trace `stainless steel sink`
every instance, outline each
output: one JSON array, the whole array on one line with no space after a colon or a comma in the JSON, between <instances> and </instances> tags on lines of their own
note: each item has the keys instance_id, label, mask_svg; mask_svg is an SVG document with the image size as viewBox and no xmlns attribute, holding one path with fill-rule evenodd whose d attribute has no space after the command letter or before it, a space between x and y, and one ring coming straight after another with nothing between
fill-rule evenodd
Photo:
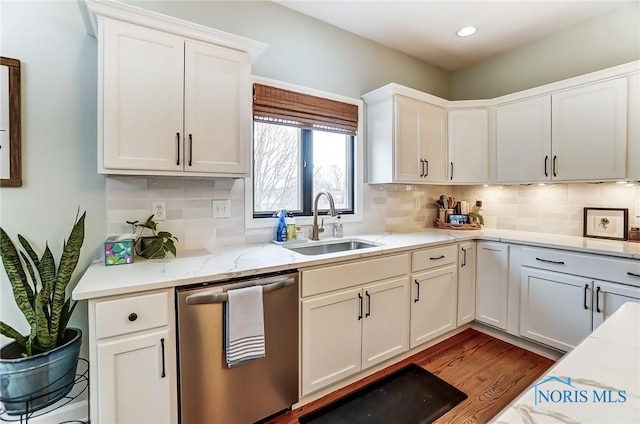
<instances>
[{"instance_id":1,"label":"stainless steel sink","mask_svg":"<svg viewBox=\"0 0 640 424\"><path fill-rule=\"evenodd\" d=\"M290 250L305 255L315 255L332 253L357 250L379 246L375 244L359 240L351 240L333 241L322 243L314 243L312 242L308 245L292 247L286 247Z\"/></svg>"}]
</instances>

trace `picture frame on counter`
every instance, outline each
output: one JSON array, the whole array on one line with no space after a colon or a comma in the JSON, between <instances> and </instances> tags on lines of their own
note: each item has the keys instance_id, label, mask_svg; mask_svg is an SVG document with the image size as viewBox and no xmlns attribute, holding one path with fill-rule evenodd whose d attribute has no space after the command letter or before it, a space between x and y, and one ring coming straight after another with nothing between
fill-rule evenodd
<instances>
[{"instance_id":1,"label":"picture frame on counter","mask_svg":"<svg viewBox=\"0 0 640 424\"><path fill-rule=\"evenodd\" d=\"M628 208L613 208L591 207L584 207L583 230L583 237L626 241L628 236Z\"/></svg>"}]
</instances>

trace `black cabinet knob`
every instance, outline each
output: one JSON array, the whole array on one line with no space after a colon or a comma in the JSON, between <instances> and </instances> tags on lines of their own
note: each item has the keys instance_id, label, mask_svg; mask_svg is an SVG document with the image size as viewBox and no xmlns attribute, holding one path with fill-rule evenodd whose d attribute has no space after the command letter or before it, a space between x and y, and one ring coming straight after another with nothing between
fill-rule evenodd
<instances>
[{"instance_id":1,"label":"black cabinet knob","mask_svg":"<svg viewBox=\"0 0 640 424\"><path fill-rule=\"evenodd\" d=\"M128 320L132 322L137 320L138 317L136 313L131 313L130 315L129 313Z\"/></svg>"}]
</instances>

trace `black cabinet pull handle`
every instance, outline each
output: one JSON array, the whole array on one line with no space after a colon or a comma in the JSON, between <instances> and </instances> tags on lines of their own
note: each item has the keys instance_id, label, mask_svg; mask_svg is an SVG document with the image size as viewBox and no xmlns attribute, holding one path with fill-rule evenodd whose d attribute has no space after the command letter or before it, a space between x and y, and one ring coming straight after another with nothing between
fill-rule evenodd
<instances>
[{"instance_id":1,"label":"black cabinet pull handle","mask_svg":"<svg viewBox=\"0 0 640 424\"><path fill-rule=\"evenodd\" d=\"M424 161L423 159L419 159L420 161L421 171L420 178L423 178L425 176L424 171Z\"/></svg>"},{"instance_id":2,"label":"black cabinet pull handle","mask_svg":"<svg viewBox=\"0 0 640 424\"><path fill-rule=\"evenodd\" d=\"M428 259L433 260L437 260L445 258L445 255L442 255L438 257L431 257Z\"/></svg>"},{"instance_id":3,"label":"black cabinet pull handle","mask_svg":"<svg viewBox=\"0 0 640 424\"><path fill-rule=\"evenodd\" d=\"M192 162L193 152L192 150L193 146L192 134L189 134L189 159L188 166L192 166Z\"/></svg>"},{"instance_id":4,"label":"black cabinet pull handle","mask_svg":"<svg viewBox=\"0 0 640 424\"><path fill-rule=\"evenodd\" d=\"M417 279L413 281L416 283L416 296L414 300L414 303L416 303L419 301L420 293L420 284Z\"/></svg>"},{"instance_id":5,"label":"black cabinet pull handle","mask_svg":"<svg viewBox=\"0 0 640 424\"><path fill-rule=\"evenodd\" d=\"M425 159L424 161L426 166L425 176L426 178L429 174L429 165L428 160Z\"/></svg>"},{"instance_id":6,"label":"black cabinet pull handle","mask_svg":"<svg viewBox=\"0 0 640 424\"><path fill-rule=\"evenodd\" d=\"M136 321L138 317L136 313L131 313L130 315L129 313L128 319L131 323L132 322Z\"/></svg>"},{"instance_id":7,"label":"black cabinet pull handle","mask_svg":"<svg viewBox=\"0 0 640 424\"><path fill-rule=\"evenodd\" d=\"M557 176L556 169L556 165L557 155L555 155L553 156L553 160L552 169L553 177L555 177Z\"/></svg>"},{"instance_id":8,"label":"black cabinet pull handle","mask_svg":"<svg viewBox=\"0 0 640 424\"><path fill-rule=\"evenodd\" d=\"M587 293L589 285L587 284L585 284L584 291L584 309L587 310L588 310L587 299Z\"/></svg>"},{"instance_id":9,"label":"black cabinet pull handle","mask_svg":"<svg viewBox=\"0 0 640 424\"><path fill-rule=\"evenodd\" d=\"M453 180L453 162L450 162L450 180Z\"/></svg>"},{"instance_id":10,"label":"black cabinet pull handle","mask_svg":"<svg viewBox=\"0 0 640 424\"><path fill-rule=\"evenodd\" d=\"M548 160L549 156L547 154L544 159L544 171L545 177L548 177L548 169L547 171Z\"/></svg>"},{"instance_id":11,"label":"black cabinet pull handle","mask_svg":"<svg viewBox=\"0 0 640 424\"><path fill-rule=\"evenodd\" d=\"M558 261L548 260L536 257L536 260L539 261L543 262L548 263L559 265L565 265L565 262L563 261Z\"/></svg>"},{"instance_id":12,"label":"black cabinet pull handle","mask_svg":"<svg viewBox=\"0 0 640 424\"><path fill-rule=\"evenodd\" d=\"M363 309L363 299L361 294L359 293L358 292L359 304L359 313L358 320L360 320L362 319Z\"/></svg>"},{"instance_id":13,"label":"black cabinet pull handle","mask_svg":"<svg viewBox=\"0 0 640 424\"><path fill-rule=\"evenodd\" d=\"M601 313L602 312L599 307L599 294L601 290L601 288L599 285L596 290L596 311L597 313Z\"/></svg>"},{"instance_id":14,"label":"black cabinet pull handle","mask_svg":"<svg viewBox=\"0 0 640 424\"><path fill-rule=\"evenodd\" d=\"M166 377L165 368L165 343L164 345L165 339L163 338L161 338L161 345L162 361L162 365L161 378L165 378Z\"/></svg>"},{"instance_id":15,"label":"black cabinet pull handle","mask_svg":"<svg viewBox=\"0 0 640 424\"><path fill-rule=\"evenodd\" d=\"M636 277L640 277L640 274L631 272L627 272L628 275Z\"/></svg>"},{"instance_id":16,"label":"black cabinet pull handle","mask_svg":"<svg viewBox=\"0 0 640 424\"><path fill-rule=\"evenodd\" d=\"M180 165L180 132L176 133L177 141L177 160L176 165Z\"/></svg>"},{"instance_id":17,"label":"black cabinet pull handle","mask_svg":"<svg viewBox=\"0 0 640 424\"><path fill-rule=\"evenodd\" d=\"M365 294L367 298L367 311L365 315L365 317L369 317L371 314L371 297L367 290L366 292L365 290Z\"/></svg>"},{"instance_id":18,"label":"black cabinet pull handle","mask_svg":"<svg viewBox=\"0 0 640 424\"><path fill-rule=\"evenodd\" d=\"M461 247L461 249L463 252L463 263L461 264L461 268L465 266L466 266L467 258L467 250L465 248Z\"/></svg>"}]
</instances>

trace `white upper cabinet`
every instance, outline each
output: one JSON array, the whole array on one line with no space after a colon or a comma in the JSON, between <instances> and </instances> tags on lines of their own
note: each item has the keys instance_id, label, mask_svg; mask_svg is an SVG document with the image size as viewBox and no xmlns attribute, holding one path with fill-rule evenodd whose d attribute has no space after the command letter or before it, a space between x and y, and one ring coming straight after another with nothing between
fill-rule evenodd
<instances>
[{"instance_id":1,"label":"white upper cabinet","mask_svg":"<svg viewBox=\"0 0 640 424\"><path fill-rule=\"evenodd\" d=\"M499 106L496 113L496 168L497 182L506 183L522 183L542 181L593 181L621 179L626 177L627 144L627 77L589 84Z\"/></svg>"},{"instance_id":2,"label":"white upper cabinet","mask_svg":"<svg viewBox=\"0 0 640 424\"><path fill-rule=\"evenodd\" d=\"M184 105L185 157L185 170L196 172L220 172L234 174L248 173L249 146L251 138L251 128L252 116L250 59L248 55L227 49L195 42L186 42L185 47L185 96Z\"/></svg>"},{"instance_id":3,"label":"white upper cabinet","mask_svg":"<svg viewBox=\"0 0 640 424\"><path fill-rule=\"evenodd\" d=\"M98 134L103 144L101 151L104 155L103 168L108 169L130 169L172 171L182 171L182 166L177 157L183 118L183 92L184 70L183 64L184 40L174 35L117 21L109 20L102 27L101 47L102 69L102 82L99 86L99 111L102 105L102 134Z\"/></svg>"},{"instance_id":4,"label":"white upper cabinet","mask_svg":"<svg viewBox=\"0 0 640 424\"><path fill-rule=\"evenodd\" d=\"M267 46L257 42L125 4L101 0L86 0L82 5L89 31L98 38L98 172L106 174L220 176L242 177L249 174L252 117L251 58Z\"/></svg>"},{"instance_id":5,"label":"white upper cabinet","mask_svg":"<svg viewBox=\"0 0 640 424\"><path fill-rule=\"evenodd\" d=\"M588 85L552 95L552 178L563 181L624 178L626 174L627 122L627 77Z\"/></svg>"},{"instance_id":6,"label":"white upper cabinet","mask_svg":"<svg viewBox=\"0 0 640 424\"><path fill-rule=\"evenodd\" d=\"M634 181L640 181L640 74L635 74L628 77L628 111L627 130L628 142L627 165L627 179Z\"/></svg>"},{"instance_id":7,"label":"white upper cabinet","mask_svg":"<svg viewBox=\"0 0 640 424\"><path fill-rule=\"evenodd\" d=\"M441 183L446 181L445 163L446 159L446 109L437 103L446 101L423 93L417 94L434 100L434 104L410 95L416 91L391 84L363 96L367 105L367 138L369 183Z\"/></svg>"},{"instance_id":8,"label":"white upper cabinet","mask_svg":"<svg viewBox=\"0 0 640 424\"><path fill-rule=\"evenodd\" d=\"M488 181L489 126L488 109L449 110L448 115L448 181L454 183L483 183Z\"/></svg>"},{"instance_id":9,"label":"white upper cabinet","mask_svg":"<svg viewBox=\"0 0 640 424\"><path fill-rule=\"evenodd\" d=\"M496 148L497 166L496 173L498 182L524 182L548 180L550 176L551 142L551 96L543 96L496 107Z\"/></svg>"}]
</instances>

